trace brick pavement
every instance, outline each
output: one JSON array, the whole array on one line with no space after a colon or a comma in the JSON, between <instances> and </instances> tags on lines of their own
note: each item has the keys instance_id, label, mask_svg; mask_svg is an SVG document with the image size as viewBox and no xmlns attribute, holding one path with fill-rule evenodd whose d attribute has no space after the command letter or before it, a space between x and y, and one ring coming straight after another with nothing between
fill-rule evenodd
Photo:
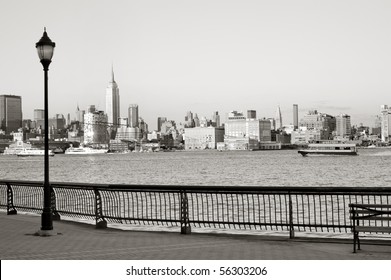
<instances>
[{"instance_id":1,"label":"brick pavement","mask_svg":"<svg viewBox=\"0 0 391 280\"><path fill-rule=\"evenodd\" d=\"M362 250L353 255L351 240L296 238L292 240L286 237L219 234L207 234L193 233L189 235L182 235L178 233L164 232L127 231L115 229L96 230L93 225L84 224L67 221L54 221L54 230L58 235L47 237L41 237L34 234L40 229L40 217L20 214L7 216L4 212L0 212L0 260L44 260L48 259L65 260L186 260L357 260L361 259L372 260L384 259L391 260L391 241L374 242L362 245Z\"/></svg>"}]
</instances>

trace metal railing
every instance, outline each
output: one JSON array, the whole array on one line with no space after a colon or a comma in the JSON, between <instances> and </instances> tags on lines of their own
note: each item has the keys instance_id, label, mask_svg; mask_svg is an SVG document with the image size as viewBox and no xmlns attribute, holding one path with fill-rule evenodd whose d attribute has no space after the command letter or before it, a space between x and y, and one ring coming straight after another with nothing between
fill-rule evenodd
<instances>
[{"instance_id":1,"label":"metal railing","mask_svg":"<svg viewBox=\"0 0 391 280\"><path fill-rule=\"evenodd\" d=\"M365 187L254 187L194 186L114 185L71 183L51 183L52 201L52 207L54 219L58 219L62 216L95 220L97 228L106 228L108 223L119 223L149 225L179 226L182 233L190 233L192 227L209 228L225 228L259 230L288 231L292 239L296 231L349 232L352 226L348 207L349 203L391 204L391 188ZM8 214L15 214L19 211L41 213L43 204L43 182L15 181L0 181L0 208L6 209ZM383 225L391 226L389 221L372 221Z\"/></svg>"}]
</instances>

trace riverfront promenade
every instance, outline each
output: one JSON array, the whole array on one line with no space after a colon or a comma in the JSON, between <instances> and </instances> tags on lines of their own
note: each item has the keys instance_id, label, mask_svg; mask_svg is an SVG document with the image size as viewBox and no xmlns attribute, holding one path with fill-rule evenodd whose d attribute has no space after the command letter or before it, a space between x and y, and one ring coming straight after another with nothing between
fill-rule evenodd
<instances>
[{"instance_id":1,"label":"riverfront promenade","mask_svg":"<svg viewBox=\"0 0 391 280\"><path fill-rule=\"evenodd\" d=\"M33 235L40 227L40 216L20 214L7 216L5 212L0 212L0 260L83 260L224 260L381 260L391 260L391 236L389 241L363 241L362 250L356 254L352 254L352 240L296 238L291 240L287 237L265 236L256 236L225 234L207 234L193 233L189 235L183 235L177 232L156 232L126 231L115 229L109 229L98 230L92 225L78 223L67 221L54 221L54 228L57 235L49 237L41 237Z\"/></svg>"}]
</instances>

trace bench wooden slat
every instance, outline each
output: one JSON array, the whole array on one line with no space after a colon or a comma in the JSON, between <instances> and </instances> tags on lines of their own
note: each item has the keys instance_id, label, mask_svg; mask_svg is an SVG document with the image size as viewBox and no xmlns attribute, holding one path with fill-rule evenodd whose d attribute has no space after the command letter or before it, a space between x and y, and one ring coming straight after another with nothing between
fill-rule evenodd
<instances>
[{"instance_id":1,"label":"bench wooden slat","mask_svg":"<svg viewBox=\"0 0 391 280\"><path fill-rule=\"evenodd\" d=\"M368 209L370 210L364 209L361 209L357 210L352 210L348 211L351 213L362 214L374 213L373 214L377 213L385 215L391 215L391 210L389 211L380 210Z\"/></svg>"},{"instance_id":2,"label":"bench wooden slat","mask_svg":"<svg viewBox=\"0 0 391 280\"><path fill-rule=\"evenodd\" d=\"M391 205L387 204L349 204L349 207L356 207L361 208L359 207L375 208L391 208Z\"/></svg>"},{"instance_id":3,"label":"bench wooden slat","mask_svg":"<svg viewBox=\"0 0 391 280\"><path fill-rule=\"evenodd\" d=\"M376 221L374 220L383 221L391 221L391 217L386 217L376 216L370 217L354 216L356 217L351 216L350 219L355 220L363 221L364 220L371 220Z\"/></svg>"},{"instance_id":4,"label":"bench wooden slat","mask_svg":"<svg viewBox=\"0 0 391 280\"><path fill-rule=\"evenodd\" d=\"M356 232L391 232L391 227L383 227L365 226L356 226L355 229Z\"/></svg>"}]
</instances>

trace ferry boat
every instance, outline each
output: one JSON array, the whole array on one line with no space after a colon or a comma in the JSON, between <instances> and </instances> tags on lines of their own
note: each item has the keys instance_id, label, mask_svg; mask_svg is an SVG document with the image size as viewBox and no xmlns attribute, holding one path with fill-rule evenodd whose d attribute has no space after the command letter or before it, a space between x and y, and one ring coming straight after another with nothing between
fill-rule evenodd
<instances>
[{"instance_id":1,"label":"ferry boat","mask_svg":"<svg viewBox=\"0 0 391 280\"><path fill-rule=\"evenodd\" d=\"M45 150L43 149L25 148L16 155L19 156L25 157L29 156L44 156L45 154ZM49 157L50 156L54 156L54 152L50 150L48 152Z\"/></svg>"},{"instance_id":2,"label":"ferry boat","mask_svg":"<svg viewBox=\"0 0 391 280\"><path fill-rule=\"evenodd\" d=\"M13 143L9 145L10 146L6 148L3 153L5 155L18 155L18 154L26 149L32 149L32 145L30 143L26 143L22 141L17 141Z\"/></svg>"},{"instance_id":3,"label":"ferry boat","mask_svg":"<svg viewBox=\"0 0 391 280\"><path fill-rule=\"evenodd\" d=\"M80 147L74 148L76 147L71 147L66 150L65 149L65 154L74 155L82 155L101 154L106 154L108 151L108 149L96 149L89 147Z\"/></svg>"},{"instance_id":4,"label":"ferry boat","mask_svg":"<svg viewBox=\"0 0 391 280\"><path fill-rule=\"evenodd\" d=\"M316 144L310 144L309 143L308 148L299 150L298 153L299 153L304 156L311 155L357 155L357 148L355 144L337 143L318 143Z\"/></svg>"}]
</instances>

